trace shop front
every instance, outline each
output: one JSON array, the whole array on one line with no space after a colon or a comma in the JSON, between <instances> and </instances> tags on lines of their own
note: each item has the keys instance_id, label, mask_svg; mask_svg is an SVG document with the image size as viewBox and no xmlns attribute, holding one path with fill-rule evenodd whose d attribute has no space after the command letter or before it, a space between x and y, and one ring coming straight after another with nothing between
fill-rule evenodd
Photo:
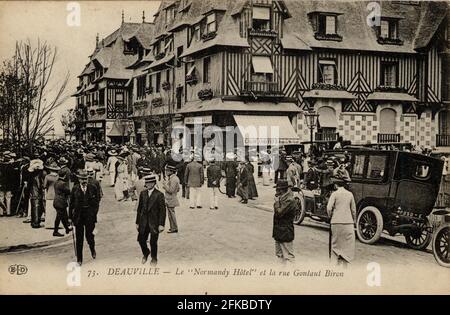
<instances>
[{"instance_id":1,"label":"shop front","mask_svg":"<svg viewBox=\"0 0 450 315\"><path fill-rule=\"evenodd\" d=\"M110 121L106 121L105 127L106 141L117 144L122 144L130 141L130 137L134 132L134 125L133 121L129 120L114 120Z\"/></svg>"},{"instance_id":2,"label":"shop front","mask_svg":"<svg viewBox=\"0 0 450 315\"><path fill-rule=\"evenodd\" d=\"M86 129L86 140L89 142L104 142L105 140L105 122L103 121L88 121L90 122L86 122L85 131Z\"/></svg>"}]
</instances>

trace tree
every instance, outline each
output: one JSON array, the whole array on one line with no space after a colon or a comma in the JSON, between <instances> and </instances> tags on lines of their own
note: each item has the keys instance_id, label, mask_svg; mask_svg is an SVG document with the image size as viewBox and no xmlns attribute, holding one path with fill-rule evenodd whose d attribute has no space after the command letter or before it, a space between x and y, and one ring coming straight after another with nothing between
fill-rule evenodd
<instances>
[{"instance_id":1,"label":"tree","mask_svg":"<svg viewBox=\"0 0 450 315\"><path fill-rule=\"evenodd\" d=\"M16 51L14 56L5 62L0 72L0 110L1 116L0 123L7 136L7 140L26 146L31 153L33 149L33 144L37 138L44 136L54 128L53 123L54 119L53 114L57 108L63 104L69 97L65 92L70 72L66 73L56 86L50 86L51 79L54 79L54 68L57 55L57 49L38 39L34 47L30 41L16 43Z\"/></svg>"},{"instance_id":2,"label":"tree","mask_svg":"<svg viewBox=\"0 0 450 315\"><path fill-rule=\"evenodd\" d=\"M71 140L73 136L76 129L76 111L73 109L69 109L63 113L60 120L66 135L69 135L69 140Z\"/></svg>"}]
</instances>

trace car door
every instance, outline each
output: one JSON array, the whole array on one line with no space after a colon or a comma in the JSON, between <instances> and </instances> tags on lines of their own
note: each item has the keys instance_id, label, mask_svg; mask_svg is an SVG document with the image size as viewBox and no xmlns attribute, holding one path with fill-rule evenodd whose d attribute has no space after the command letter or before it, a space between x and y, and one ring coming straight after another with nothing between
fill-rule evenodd
<instances>
[{"instance_id":1,"label":"car door","mask_svg":"<svg viewBox=\"0 0 450 315\"><path fill-rule=\"evenodd\" d=\"M355 200L357 206L364 196L364 177L366 165L367 158L367 154L364 152L353 152L351 159L352 166L351 167L351 174L350 174L352 181L349 185L349 190L353 193Z\"/></svg>"}]
</instances>

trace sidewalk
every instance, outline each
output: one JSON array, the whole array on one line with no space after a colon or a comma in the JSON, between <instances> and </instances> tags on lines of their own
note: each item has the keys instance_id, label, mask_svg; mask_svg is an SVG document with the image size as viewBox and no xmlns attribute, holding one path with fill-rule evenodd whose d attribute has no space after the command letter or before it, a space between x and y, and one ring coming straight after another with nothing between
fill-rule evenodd
<instances>
[{"instance_id":1,"label":"sidewalk","mask_svg":"<svg viewBox=\"0 0 450 315\"><path fill-rule=\"evenodd\" d=\"M2 236L0 239L0 253L33 248L48 246L64 242L71 238L70 234L63 237L53 237L53 230L42 227L38 229L32 229L29 223L22 223L26 218L6 217L0 217L0 229ZM64 233L64 229L60 229L60 233ZM40 224L44 227L44 222Z\"/></svg>"}]
</instances>

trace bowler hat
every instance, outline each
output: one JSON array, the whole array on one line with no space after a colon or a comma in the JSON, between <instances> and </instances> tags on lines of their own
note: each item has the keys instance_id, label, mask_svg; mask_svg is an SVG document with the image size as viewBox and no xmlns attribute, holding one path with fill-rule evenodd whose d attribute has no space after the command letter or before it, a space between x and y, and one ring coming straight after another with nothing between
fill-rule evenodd
<instances>
[{"instance_id":1,"label":"bowler hat","mask_svg":"<svg viewBox=\"0 0 450 315\"><path fill-rule=\"evenodd\" d=\"M111 150L107 153L111 156L117 156L117 151L113 149L114 150Z\"/></svg>"},{"instance_id":2,"label":"bowler hat","mask_svg":"<svg viewBox=\"0 0 450 315\"><path fill-rule=\"evenodd\" d=\"M64 165L68 164L68 160L64 157L60 157L58 160L58 164L60 165Z\"/></svg>"},{"instance_id":3,"label":"bowler hat","mask_svg":"<svg viewBox=\"0 0 450 315\"><path fill-rule=\"evenodd\" d=\"M166 167L166 171L167 170L175 172L176 171L176 167L171 165L167 165Z\"/></svg>"}]
</instances>

